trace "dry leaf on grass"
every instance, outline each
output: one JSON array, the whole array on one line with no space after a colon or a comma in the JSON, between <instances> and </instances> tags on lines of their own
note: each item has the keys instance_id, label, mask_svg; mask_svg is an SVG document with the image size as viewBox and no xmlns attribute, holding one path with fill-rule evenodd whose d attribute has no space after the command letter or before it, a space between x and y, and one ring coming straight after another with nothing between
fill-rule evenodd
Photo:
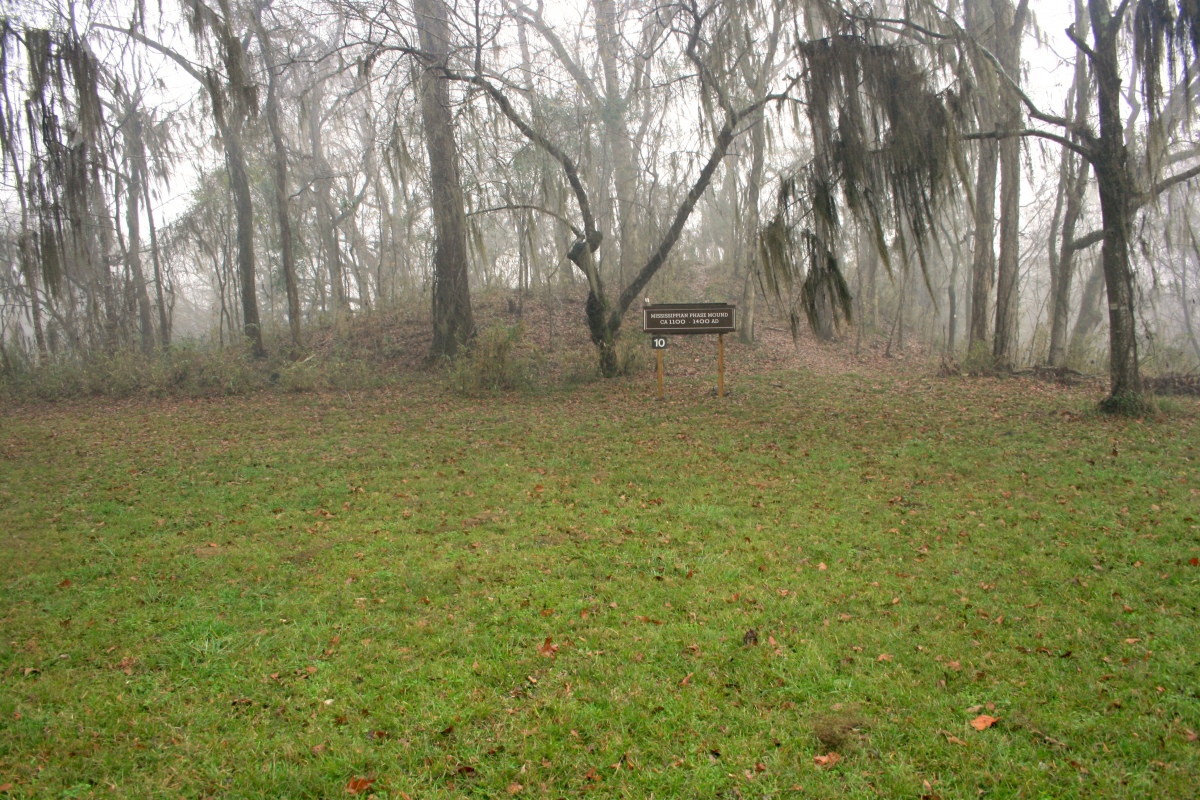
<instances>
[{"instance_id":1,"label":"dry leaf on grass","mask_svg":"<svg viewBox=\"0 0 1200 800\"><path fill-rule=\"evenodd\" d=\"M985 714L981 714L968 723L976 730L981 732L993 726L1000 718L995 717Z\"/></svg>"},{"instance_id":2,"label":"dry leaf on grass","mask_svg":"<svg viewBox=\"0 0 1200 800\"><path fill-rule=\"evenodd\" d=\"M346 786L346 791L351 794L356 794L367 791L375 783L375 779L363 777L355 777L350 779Z\"/></svg>"},{"instance_id":3,"label":"dry leaf on grass","mask_svg":"<svg viewBox=\"0 0 1200 800\"><path fill-rule=\"evenodd\" d=\"M835 765L841 760L841 756L836 752L831 752L825 755L818 755L814 757L814 763L819 767L831 767Z\"/></svg>"}]
</instances>

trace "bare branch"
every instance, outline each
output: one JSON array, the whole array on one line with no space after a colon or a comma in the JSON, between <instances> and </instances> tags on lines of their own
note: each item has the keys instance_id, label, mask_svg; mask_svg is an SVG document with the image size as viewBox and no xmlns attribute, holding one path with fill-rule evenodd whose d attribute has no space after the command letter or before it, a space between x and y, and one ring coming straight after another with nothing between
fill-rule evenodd
<instances>
[{"instance_id":1,"label":"bare branch","mask_svg":"<svg viewBox=\"0 0 1200 800\"><path fill-rule=\"evenodd\" d=\"M584 239L586 235L567 218L555 211L531 204L506 204L467 212L466 217L502 211L531 210L550 216L562 222L570 228L577 238Z\"/></svg>"}]
</instances>

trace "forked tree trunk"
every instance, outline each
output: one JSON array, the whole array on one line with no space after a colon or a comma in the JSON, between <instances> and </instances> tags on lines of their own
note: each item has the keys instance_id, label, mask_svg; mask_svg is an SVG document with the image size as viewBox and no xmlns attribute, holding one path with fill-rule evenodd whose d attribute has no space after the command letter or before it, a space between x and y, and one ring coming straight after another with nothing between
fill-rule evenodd
<instances>
[{"instance_id":1,"label":"forked tree trunk","mask_svg":"<svg viewBox=\"0 0 1200 800\"><path fill-rule=\"evenodd\" d=\"M467 262L467 232L463 196L449 95L449 80L437 70L445 64L449 49L448 12L444 0L414 0L414 10L421 46L428 60L420 78L421 107L430 167L432 206L436 236L432 281L433 333L432 357L454 357L461 346L472 338L474 329L469 290Z\"/></svg>"}]
</instances>

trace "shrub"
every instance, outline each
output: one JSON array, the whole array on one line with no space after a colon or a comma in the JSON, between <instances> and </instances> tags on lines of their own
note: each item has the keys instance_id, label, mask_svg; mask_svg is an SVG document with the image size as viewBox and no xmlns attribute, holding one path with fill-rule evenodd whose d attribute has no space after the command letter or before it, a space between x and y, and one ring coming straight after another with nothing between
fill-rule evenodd
<instances>
[{"instance_id":1,"label":"shrub","mask_svg":"<svg viewBox=\"0 0 1200 800\"><path fill-rule=\"evenodd\" d=\"M618 374L622 376L632 376L642 369L646 362L645 352L646 346L644 337L632 337L626 336L618 340L616 347L616 364Z\"/></svg>"},{"instance_id":2,"label":"shrub","mask_svg":"<svg viewBox=\"0 0 1200 800\"><path fill-rule=\"evenodd\" d=\"M449 373L450 384L455 391L465 395L474 395L531 388L534 360L532 356L518 352L524 333L523 325L519 323L513 326L498 325L481 331L470 344L467 352L452 361Z\"/></svg>"},{"instance_id":3,"label":"shrub","mask_svg":"<svg viewBox=\"0 0 1200 800\"><path fill-rule=\"evenodd\" d=\"M962 372L972 375L990 374L995 369L995 359L987 342L977 341L970 348L966 356L961 363Z\"/></svg>"}]
</instances>

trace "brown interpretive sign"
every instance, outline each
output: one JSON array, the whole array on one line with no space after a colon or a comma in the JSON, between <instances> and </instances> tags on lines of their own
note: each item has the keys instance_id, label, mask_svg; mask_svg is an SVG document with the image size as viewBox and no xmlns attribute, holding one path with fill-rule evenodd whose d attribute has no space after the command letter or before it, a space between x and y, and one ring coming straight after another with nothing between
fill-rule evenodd
<instances>
[{"instance_id":1,"label":"brown interpretive sign","mask_svg":"<svg viewBox=\"0 0 1200 800\"><path fill-rule=\"evenodd\" d=\"M734 306L723 303L693 303L689 304L661 304L647 305L643 307L643 331L652 334L718 334L734 332Z\"/></svg>"},{"instance_id":2,"label":"brown interpretive sign","mask_svg":"<svg viewBox=\"0 0 1200 800\"><path fill-rule=\"evenodd\" d=\"M724 397L724 333L735 332L734 317L734 306L725 303L647 304L643 306L643 331L652 335L651 344L656 354L657 370L657 398L664 399L664 374L663 353L667 343L664 335L715 334L718 338L718 358L717 397Z\"/></svg>"}]
</instances>

